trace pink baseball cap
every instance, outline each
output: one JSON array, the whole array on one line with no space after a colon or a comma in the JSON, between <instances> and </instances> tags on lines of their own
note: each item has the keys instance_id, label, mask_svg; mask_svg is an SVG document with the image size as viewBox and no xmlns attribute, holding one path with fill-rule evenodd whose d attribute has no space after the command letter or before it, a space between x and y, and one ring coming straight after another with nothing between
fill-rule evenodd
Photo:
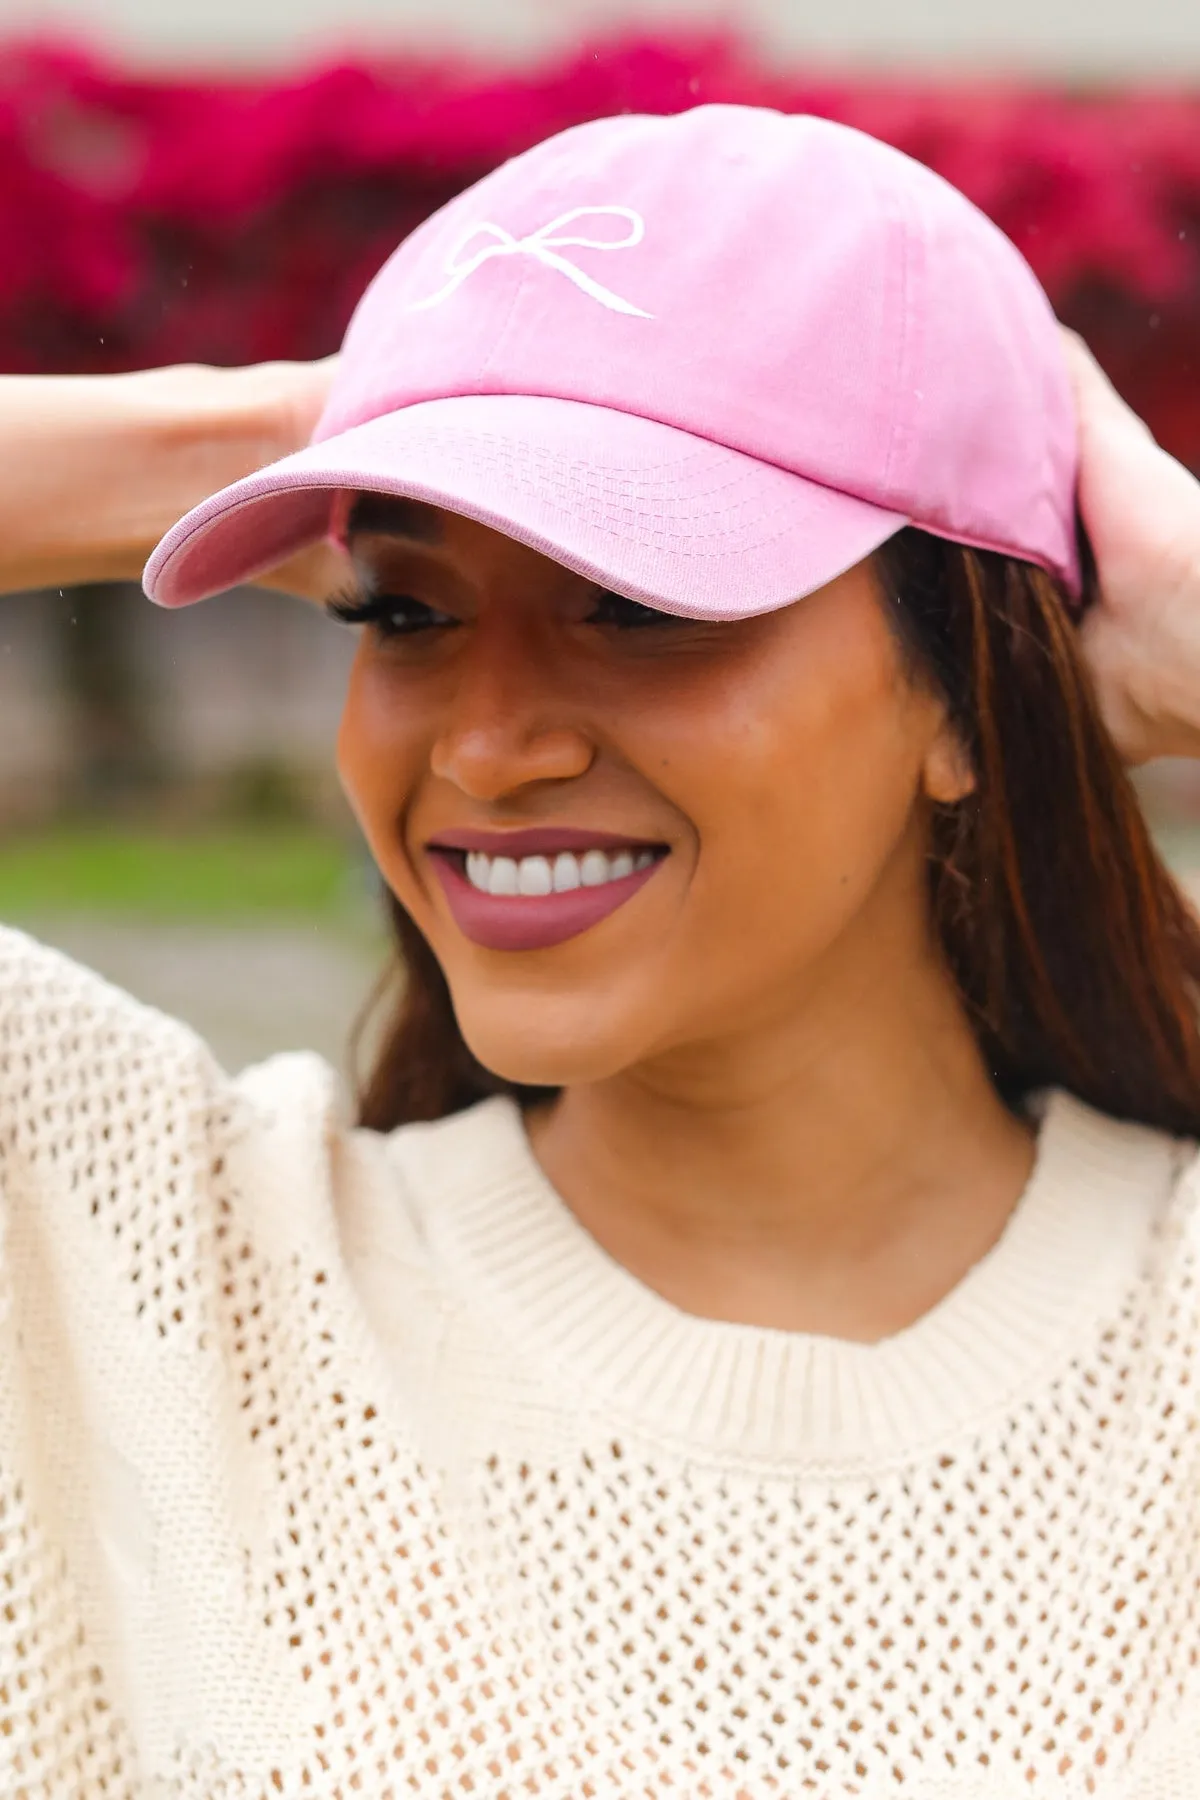
<instances>
[{"instance_id":1,"label":"pink baseball cap","mask_svg":"<svg viewBox=\"0 0 1200 1800\"><path fill-rule=\"evenodd\" d=\"M665 611L724 620L778 609L833 578L906 525L1032 561L1079 589L1075 518L1076 429L1066 364L1049 301L1013 244L955 189L916 161L855 130L818 118L712 104L675 116L624 116L572 127L507 163L445 205L402 243L368 288L349 326L332 392L311 444L208 498L167 533L146 566L145 591L163 606L186 605L251 578L341 527L348 494L366 489L425 501L486 523L611 589Z\"/></svg>"}]
</instances>

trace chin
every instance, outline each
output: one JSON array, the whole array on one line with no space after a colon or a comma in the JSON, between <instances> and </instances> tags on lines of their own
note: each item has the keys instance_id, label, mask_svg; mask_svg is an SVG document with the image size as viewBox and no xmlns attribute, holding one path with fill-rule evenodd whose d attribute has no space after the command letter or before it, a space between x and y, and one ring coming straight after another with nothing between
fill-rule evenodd
<instances>
[{"instance_id":1,"label":"chin","mask_svg":"<svg viewBox=\"0 0 1200 1800\"><path fill-rule=\"evenodd\" d=\"M507 1081L526 1086L561 1087L591 1083L613 1077L640 1059L632 1031L620 1029L618 1020L597 1021L594 1008L566 1004L560 999L523 997L521 1004L493 1005L464 1001L455 995L456 1013L463 1038L474 1056L489 1071Z\"/></svg>"}]
</instances>

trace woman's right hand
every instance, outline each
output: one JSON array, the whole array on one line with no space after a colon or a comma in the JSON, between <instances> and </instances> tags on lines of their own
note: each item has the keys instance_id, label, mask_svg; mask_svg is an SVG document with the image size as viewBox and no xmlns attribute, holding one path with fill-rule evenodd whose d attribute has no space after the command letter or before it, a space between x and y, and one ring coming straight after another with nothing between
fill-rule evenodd
<instances>
[{"instance_id":1,"label":"woman's right hand","mask_svg":"<svg viewBox=\"0 0 1200 1800\"><path fill-rule=\"evenodd\" d=\"M333 358L317 363L271 363L239 369L182 366L109 376L0 377L0 591L139 579L145 560L163 532L205 496L306 444L323 406L334 366ZM329 545L309 549L259 580L309 598L321 598L345 581L345 560Z\"/></svg>"},{"instance_id":2,"label":"woman's right hand","mask_svg":"<svg viewBox=\"0 0 1200 1800\"><path fill-rule=\"evenodd\" d=\"M1156 443L1146 426L1121 399L1079 336L1064 330L1064 341L1075 391L1079 431L1079 505L1097 562L1100 598L1081 624L1081 641L1107 723L1126 761L1134 765L1162 755L1200 757L1200 482Z\"/></svg>"}]
</instances>

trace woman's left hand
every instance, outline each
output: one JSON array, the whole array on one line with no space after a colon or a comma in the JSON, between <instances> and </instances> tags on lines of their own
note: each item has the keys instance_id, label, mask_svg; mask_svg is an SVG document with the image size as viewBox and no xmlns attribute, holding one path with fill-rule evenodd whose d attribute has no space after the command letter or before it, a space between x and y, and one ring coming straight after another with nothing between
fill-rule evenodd
<instances>
[{"instance_id":1,"label":"woman's left hand","mask_svg":"<svg viewBox=\"0 0 1200 1800\"><path fill-rule=\"evenodd\" d=\"M1147 427L1120 398L1079 336L1063 331L1076 398L1080 449L1079 498L1082 517L1096 557L1100 598L1081 624L1081 643L1095 683L1104 717L1126 761L1134 765L1164 755L1200 757L1200 482L1156 444Z\"/></svg>"}]
</instances>

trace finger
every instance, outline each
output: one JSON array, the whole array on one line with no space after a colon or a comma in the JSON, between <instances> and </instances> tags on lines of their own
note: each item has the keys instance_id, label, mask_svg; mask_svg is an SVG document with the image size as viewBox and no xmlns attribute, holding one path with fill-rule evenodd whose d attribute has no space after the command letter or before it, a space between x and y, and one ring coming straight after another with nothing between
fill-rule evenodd
<instances>
[{"instance_id":1,"label":"finger","mask_svg":"<svg viewBox=\"0 0 1200 1800\"><path fill-rule=\"evenodd\" d=\"M1081 424L1085 426L1096 416L1119 417L1127 427L1135 427L1143 435L1153 440L1153 435L1146 424L1121 396L1081 336L1071 328L1060 325L1059 330Z\"/></svg>"},{"instance_id":2,"label":"finger","mask_svg":"<svg viewBox=\"0 0 1200 1800\"><path fill-rule=\"evenodd\" d=\"M327 401L339 358L335 355L314 363L281 365L289 388L286 404L290 422L290 434L295 448L308 442Z\"/></svg>"}]
</instances>

